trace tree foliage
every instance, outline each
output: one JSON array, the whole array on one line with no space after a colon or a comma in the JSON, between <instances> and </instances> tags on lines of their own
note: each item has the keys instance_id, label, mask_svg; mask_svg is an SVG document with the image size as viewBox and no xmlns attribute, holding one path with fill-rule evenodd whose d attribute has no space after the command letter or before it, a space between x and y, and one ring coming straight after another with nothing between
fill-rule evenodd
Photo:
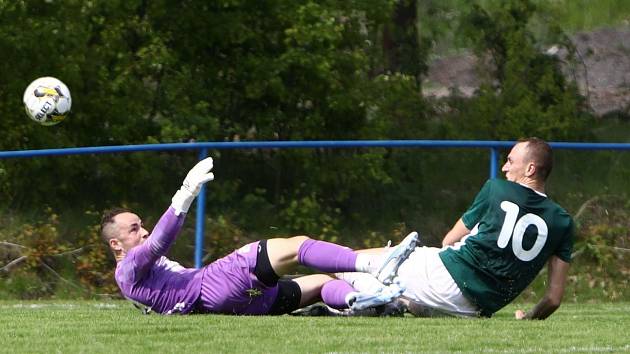
<instances>
[{"instance_id":1,"label":"tree foliage","mask_svg":"<svg viewBox=\"0 0 630 354\"><path fill-rule=\"evenodd\" d=\"M575 83L567 81L561 70L560 61L557 57L546 54L542 42L537 40L531 30L531 21L538 12L536 5L530 1L504 1L485 9L478 5L473 5L462 21L461 30L471 42L476 53L485 65L480 70L485 73L486 80L481 86L477 95L470 101L463 103L466 108L458 117L457 122L465 125L468 129L461 134L466 137L482 137L488 139L504 140L527 136L536 136L550 140L578 140L586 136L589 119L583 98L579 94ZM551 31L552 35L547 40L560 40L560 45L570 48L571 44L558 31Z\"/></svg>"}]
</instances>

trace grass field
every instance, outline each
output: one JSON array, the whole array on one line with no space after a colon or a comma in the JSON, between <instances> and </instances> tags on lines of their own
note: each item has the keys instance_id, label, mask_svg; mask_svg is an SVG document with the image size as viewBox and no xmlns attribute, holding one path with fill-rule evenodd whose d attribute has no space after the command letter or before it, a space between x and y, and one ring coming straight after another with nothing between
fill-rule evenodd
<instances>
[{"instance_id":1,"label":"grass field","mask_svg":"<svg viewBox=\"0 0 630 354\"><path fill-rule=\"evenodd\" d=\"M481 320L401 318L324 318L283 316L279 317L242 317L209 315L175 316L142 315L124 301L92 302L26 302L4 301L0 303L0 336L0 352L63 353L133 352L186 353L207 352L260 353L387 352L589 352L630 352L630 303L580 304L564 304L559 311L546 321L517 321L512 318L513 306L500 311L494 318Z\"/></svg>"}]
</instances>

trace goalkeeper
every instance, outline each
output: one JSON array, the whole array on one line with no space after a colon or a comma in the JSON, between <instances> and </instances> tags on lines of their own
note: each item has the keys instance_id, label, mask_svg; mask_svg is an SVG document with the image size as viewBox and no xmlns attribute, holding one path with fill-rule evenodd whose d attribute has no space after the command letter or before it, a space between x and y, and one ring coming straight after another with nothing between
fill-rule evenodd
<instances>
[{"instance_id":1,"label":"goalkeeper","mask_svg":"<svg viewBox=\"0 0 630 354\"><path fill-rule=\"evenodd\" d=\"M394 283L369 294L362 294L348 287L346 283L324 274L317 274L289 280L279 279L290 272L299 264L327 273L342 272L369 272L385 282L390 283L398 267L415 247L418 234L412 233L399 245L385 255L375 255L359 254L348 248L302 236L264 240L248 244L228 255L200 269L186 268L165 257L181 228L190 205L198 194L203 184L214 179L212 158L208 158L199 162L187 175L182 186L174 195L171 206L162 216L151 233L144 228L141 220L137 215L126 209L115 209L105 213L101 223L101 234L113 253L116 260L115 279L123 295L145 311L163 314L214 313L256 315L274 315L287 313L320 300L320 290L325 283L330 288L342 290L325 293L323 297L324 302L359 309L386 303L400 295L404 289Z\"/></svg>"}]
</instances>

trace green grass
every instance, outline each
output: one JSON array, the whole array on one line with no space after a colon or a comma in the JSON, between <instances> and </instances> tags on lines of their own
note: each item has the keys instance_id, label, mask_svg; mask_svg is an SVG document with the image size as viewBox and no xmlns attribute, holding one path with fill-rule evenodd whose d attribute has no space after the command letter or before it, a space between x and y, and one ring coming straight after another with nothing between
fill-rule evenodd
<instances>
[{"instance_id":1,"label":"green grass","mask_svg":"<svg viewBox=\"0 0 630 354\"><path fill-rule=\"evenodd\" d=\"M264 352L272 353L367 352L451 352L615 352L630 351L628 331L630 327L630 303L580 304L566 304L547 321L517 321L512 318L513 307L509 307L488 320L397 318L313 318L284 316L280 317L244 317L209 315L177 316L142 315L124 301L96 302L26 302L0 301L0 340L2 352L161 352L233 352L237 353Z\"/></svg>"}]
</instances>

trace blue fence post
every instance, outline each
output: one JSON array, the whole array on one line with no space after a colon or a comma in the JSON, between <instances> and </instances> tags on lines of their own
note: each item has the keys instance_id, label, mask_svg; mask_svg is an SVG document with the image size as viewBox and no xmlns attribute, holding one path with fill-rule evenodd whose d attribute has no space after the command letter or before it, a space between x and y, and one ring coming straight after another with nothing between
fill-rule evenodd
<instances>
[{"instance_id":1,"label":"blue fence post","mask_svg":"<svg viewBox=\"0 0 630 354\"><path fill-rule=\"evenodd\" d=\"M206 196L205 189L205 185L202 185L200 192L197 199L196 218L195 246L195 268L202 268L203 246L204 237L205 229L205 202ZM199 154L199 161L207 157L208 153L207 148L201 148Z\"/></svg>"},{"instance_id":2,"label":"blue fence post","mask_svg":"<svg viewBox=\"0 0 630 354\"><path fill-rule=\"evenodd\" d=\"M499 156L498 153L498 149L497 147L493 147L491 148L490 149L490 178L495 178L497 177L498 167L498 160Z\"/></svg>"}]
</instances>

